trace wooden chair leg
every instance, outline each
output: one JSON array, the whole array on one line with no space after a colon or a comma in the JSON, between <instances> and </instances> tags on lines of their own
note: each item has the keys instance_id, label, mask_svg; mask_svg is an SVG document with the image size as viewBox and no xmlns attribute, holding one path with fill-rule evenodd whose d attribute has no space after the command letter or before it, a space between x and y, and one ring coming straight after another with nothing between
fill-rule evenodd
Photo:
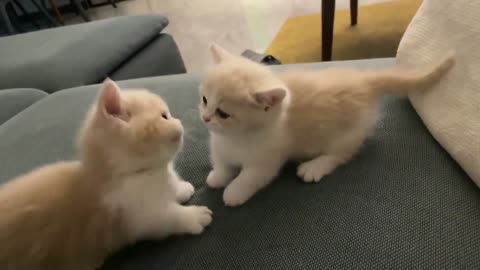
<instances>
[{"instance_id":1,"label":"wooden chair leg","mask_svg":"<svg viewBox=\"0 0 480 270\"><path fill-rule=\"evenodd\" d=\"M322 61L332 61L333 32L334 25L335 9L335 0L322 0L322 5L321 10L322 8Z\"/></svg>"},{"instance_id":2,"label":"wooden chair leg","mask_svg":"<svg viewBox=\"0 0 480 270\"><path fill-rule=\"evenodd\" d=\"M86 11L83 7L81 1L82 0L70 0L70 2L75 8L77 13L79 13L84 20L84 21L89 22L91 21L91 19L89 15L88 15Z\"/></svg>"},{"instance_id":3,"label":"wooden chair leg","mask_svg":"<svg viewBox=\"0 0 480 270\"><path fill-rule=\"evenodd\" d=\"M357 25L358 11L358 0L350 0L350 7L351 25L353 26Z\"/></svg>"},{"instance_id":4,"label":"wooden chair leg","mask_svg":"<svg viewBox=\"0 0 480 270\"><path fill-rule=\"evenodd\" d=\"M61 13L56 4L55 0L48 0L50 4L56 15L56 17L58 21L61 25L64 25L64 19Z\"/></svg>"}]
</instances>

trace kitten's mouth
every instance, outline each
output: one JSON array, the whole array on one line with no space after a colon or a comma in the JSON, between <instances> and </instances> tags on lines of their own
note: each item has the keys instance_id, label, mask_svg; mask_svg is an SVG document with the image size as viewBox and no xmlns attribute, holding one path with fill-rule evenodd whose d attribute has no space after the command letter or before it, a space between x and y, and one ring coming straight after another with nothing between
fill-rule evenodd
<instances>
[{"instance_id":1,"label":"kitten's mouth","mask_svg":"<svg viewBox=\"0 0 480 270\"><path fill-rule=\"evenodd\" d=\"M182 138L182 133L180 132L178 133L177 133L174 135L173 136L171 140L173 142L179 142Z\"/></svg>"}]
</instances>

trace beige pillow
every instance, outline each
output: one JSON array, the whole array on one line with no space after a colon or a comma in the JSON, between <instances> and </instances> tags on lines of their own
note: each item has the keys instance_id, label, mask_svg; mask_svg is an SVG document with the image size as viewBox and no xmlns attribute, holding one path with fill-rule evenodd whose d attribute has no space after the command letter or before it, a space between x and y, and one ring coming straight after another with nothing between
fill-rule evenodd
<instances>
[{"instance_id":1,"label":"beige pillow","mask_svg":"<svg viewBox=\"0 0 480 270\"><path fill-rule=\"evenodd\" d=\"M425 0L409 26L400 44L397 56L398 64L402 66L420 66L434 62L443 57L453 49L456 53L457 63L447 76L433 89L421 94L410 95L410 100L427 127L436 139L450 154L476 183L480 188L480 0Z\"/></svg>"}]
</instances>

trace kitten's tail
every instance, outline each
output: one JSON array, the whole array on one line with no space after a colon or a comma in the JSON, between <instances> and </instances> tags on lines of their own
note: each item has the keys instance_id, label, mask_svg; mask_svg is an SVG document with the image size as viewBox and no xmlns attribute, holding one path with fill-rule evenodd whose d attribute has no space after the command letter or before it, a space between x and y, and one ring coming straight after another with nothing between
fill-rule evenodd
<instances>
[{"instance_id":1,"label":"kitten's tail","mask_svg":"<svg viewBox=\"0 0 480 270\"><path fill-rule=\"evenodd\" d=\"M424 90L435 84L437 82L455 65L455 54L452 52L446 57L431 67L415 70L397 69L368 73L366 76L367 83L370 84L372 90L379 95L388 94L405 95L412 91L420 90Z\"/></svg>"}]
</instances>

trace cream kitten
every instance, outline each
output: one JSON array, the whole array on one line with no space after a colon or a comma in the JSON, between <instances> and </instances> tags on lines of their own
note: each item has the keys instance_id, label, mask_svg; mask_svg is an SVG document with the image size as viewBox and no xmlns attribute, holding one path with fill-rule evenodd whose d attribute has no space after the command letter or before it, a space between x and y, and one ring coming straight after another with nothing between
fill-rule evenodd
<instances>
[{"instance_id":1,"label":"cream kitten","mask_svg":"<svg viewBox=\"0 0 480 270\"><path fill-rule=\"evenodd\" d=\"M172 160L181 146L183 130L180 121L172 117L165 102L158 96L145 90L121 91L113 81L107 80L104 84L96 103L87 117L79 137L79 161L61 162L45 166L12 180L0 187L0 265L3 270L37 270L94 269L111 253L123 246L145 238L161 238L174 234L200 234L212 219L212 212L205 206L181 206L194 194L194 186L180 179L173 169Z\"/></svg>"},{"instance_id":2,"label":"cream kitten","mask_svg":"<svg viewBox=\"0 0 480 270\"><path fill-rule=\"evenodd\" d=\"M213 188L226 187L222 198L227 206L235 206L243 204L258 191L270 183L287 160L296 160L301 161L296 173L306 182L316 182L342 164L351 159L374 128L378 115L377 105L379 97L387 93L404 94L410 90L420 90L437 81L447 72L454 62L453 55L432 68L417 70L404 70L360 71L344 69L330 69L319 71L300 71L275 74L267 67L229 53L217 45L212 45L211 49L216 65L209 71L205 80L200 88L202 99L199 107L201 116L211 133L210 143L213 168L207 179L207 184Z\"/></svg>"}]
</instances>

